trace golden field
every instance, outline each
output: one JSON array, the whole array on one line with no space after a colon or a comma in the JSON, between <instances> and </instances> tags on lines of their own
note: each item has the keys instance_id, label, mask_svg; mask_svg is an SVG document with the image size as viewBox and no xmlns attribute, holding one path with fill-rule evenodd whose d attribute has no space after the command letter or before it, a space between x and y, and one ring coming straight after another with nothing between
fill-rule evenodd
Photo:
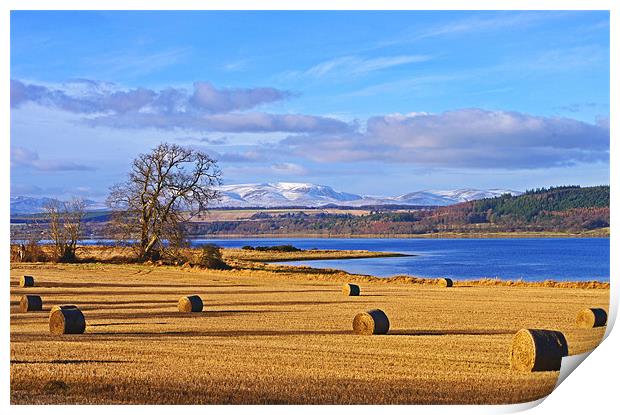
<instances>
[{"instance_id":1,"label":"golden field","mask_svg":"<svg viewBox=\"0 0 620 415\"><path fill-rule=\"evenodd\" d=\"M606 328L578 329L574 323L577 312L584 307L609 307L609 288L561 288L527 284L507 285L460 283L450 289L399 278L390 282L338 272L244 262L229 251L224 254L236 267L229 271L136 264L47 264L13 263L11 269L11 401L15 404L41 403L60 404L85 403L203 404L293 403L312 404L514 403L538 399L552 391L559 372L518 373L510 370L509 351L513 334L521 328L545 328L563 331L568 341L570 354L583 353L598 345ZM85 335L50 336L47 315L52 305L77 304L88 321ZM359 336L352 333L352 320L357 313L379 307L390 317L390 334L383 336ZM203 313L181 313L176 310L179 297L191 294L201 295L205 306ZM22 294L40 294L44 303L42 312L18 313L18 303ZM341 294L341 283L356 280L362 289L361 297L346 297ZM35 275L37 287L19 288L17 282L22 275Z\"/></svg>"}]
</instances>

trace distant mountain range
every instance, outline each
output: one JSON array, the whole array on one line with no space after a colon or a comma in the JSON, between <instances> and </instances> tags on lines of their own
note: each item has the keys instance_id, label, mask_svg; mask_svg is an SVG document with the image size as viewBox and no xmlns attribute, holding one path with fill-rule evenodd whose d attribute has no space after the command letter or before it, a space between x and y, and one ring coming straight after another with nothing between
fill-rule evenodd
<instances>
[{"instance_id":1,"label":"distant mountain range","mask_svg":"<svg viewBox=\"0 0 620 415\"><path fill-rule=\"evenodd\" d=\"M480 190L476 189L440 190L428 190L412 192L393 197L387 196L371 196L337 191L328 186L305 183L294 183L281 182L275 183L225 185L220 187L221 200L215 205L225 207L277 207L296 206L317 207L331 204L341 206L404 205L444 206L462 202L498 196L507 193L518 196L521 192L503 189Z\"/></svg>"},{"instance_id":2,"label":"distant mountain range","mask_svg":"<svg viewBox=\"0 0 620 415\"><path fill-rule=\"evenodd\" d=\"M43 212L46 206L54 202L58 202L58 199L43 197L15 196L10 198L10 211L11 215L22 214L31 214ZM87 211L105 210L105 204L91 200L85 200L85 206Z\"/></svg>"},{"instance_id":3,"label":"distant mountain range","mask_svg":"<svg viewBox=\"0 0 620 415\"><path fill-rule=\"evenodd\" d=\"M507 193L518 196L521 192L505 189L492 189L488 190L470 189L446 190L428 190L411 192L398 196L373 196L337 191L329 186L304 183L294 183L280 182L278 183L246 184L225 185L220 187L221 200L212 206L217 207L289 207L293 206L318 207L327 205L350 206L396 205L437 206L446 206L462 202L498 196ZM16 196L11 198L10 203L11 214L30 214L43 212L45 206L57 199L43 197ZM91 200L85 200L87 211L105 210L105 204Z\"/></svg>"}]
</instances>

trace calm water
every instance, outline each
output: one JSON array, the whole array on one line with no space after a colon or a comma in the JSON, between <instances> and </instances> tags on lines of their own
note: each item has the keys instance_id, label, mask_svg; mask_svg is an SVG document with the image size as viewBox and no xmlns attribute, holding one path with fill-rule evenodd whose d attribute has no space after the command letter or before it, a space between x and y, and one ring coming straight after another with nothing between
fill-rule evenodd
<instances>
[{"instance_id":1,"label":"calm water","mask_svg":"<svg viewBox=\"0 0 620 415\"><path fill-rule=\"evenodd\" d=\"M610 244L608 238L554 238L546 239L535 238L531 239L207 239L193 240L192 244L214 243L222 247L267 246L290 244L303 249L358 249L394 252L417 255L410 257L299 261L287 263L295 265L306 265L318 268L335 268L350 272L384 277L405 274L426 277L448 277L456 279L467 279L489 277L498 277L502 279L522 279L532 281L549 279L562 280L590 280L609 281L610 267Z\"/></svg>"}]
</instances>

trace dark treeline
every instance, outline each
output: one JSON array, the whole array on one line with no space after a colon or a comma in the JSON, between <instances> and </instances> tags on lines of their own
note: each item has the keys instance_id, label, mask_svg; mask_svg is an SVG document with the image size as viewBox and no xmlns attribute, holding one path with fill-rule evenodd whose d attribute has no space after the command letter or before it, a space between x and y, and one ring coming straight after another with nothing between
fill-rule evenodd
<instances>
[{"instance_id":1,"label":"dark treeline","mask_svg":"<svg viewBox=\"0 0 620 415\"><path fill-rule=\"evenodd\" d=\"M486 213L491 209L496 217L504 217L508 216L523 219L530 221L545 212L566 211L575 209L598 208L608 208L610 204L610 186L600 186L584 188L573 186L546 188L529 191L518 197L507 195L496 198L479 200L473 203L473 210L478 213Z\"/></svg>"}]
</instances>

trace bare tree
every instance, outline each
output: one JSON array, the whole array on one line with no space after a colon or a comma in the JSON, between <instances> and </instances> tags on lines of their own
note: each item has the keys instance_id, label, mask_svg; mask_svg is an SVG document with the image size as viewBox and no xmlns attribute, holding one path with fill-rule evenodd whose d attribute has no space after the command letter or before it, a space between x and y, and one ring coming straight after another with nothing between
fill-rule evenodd
<instances>
[{"instance_id":1,"label":"bare tree","mask_svg":"<svg viewBox=\"0 0 620 415\"><path fill-rule=\"evenodd\" d=\"M82 238L83 226L83 220L85 212L85 205L83 201L79 199L74 199L69 202L60 202L56 201L51 203L45 207L45 217L47 221L47 230L48 238L53 242L53 254L55 259L60 262L72 262L76 260L76 251L78 241Z\"/></svg>"},{"instance_id":2,"label":"bare tree","mask_svg":"<svg viewBox=\"0 0 620 415\"><path fill-rule=\"evenodd\" d=\"M40 240L45 233L41 230L43 229L38 220L34 220L27 223L16 225L11 224L10 234L11 246L10 250L12 262L42 262L48 259L40 244Z\"/></svg>"},{"instance_id":3,"label":"bare tree","mask_svg":"<svg viewBox=\"0 0 620 415\"><path fill-rule=\"evenodd\" d=\"M218 197L215 186L220 184L221 173L214 159L205 153L194 149L182 147L174 144L162 143L147 154L141 154L134 160L127 180L111 188L107 203L114 212L112 219L114 238L125 240L135 240L140 261L154 259L166 249L166 243L181 240L183 225L195 215L206 210L209 203Z\"/></svg>"}]
</instances>

